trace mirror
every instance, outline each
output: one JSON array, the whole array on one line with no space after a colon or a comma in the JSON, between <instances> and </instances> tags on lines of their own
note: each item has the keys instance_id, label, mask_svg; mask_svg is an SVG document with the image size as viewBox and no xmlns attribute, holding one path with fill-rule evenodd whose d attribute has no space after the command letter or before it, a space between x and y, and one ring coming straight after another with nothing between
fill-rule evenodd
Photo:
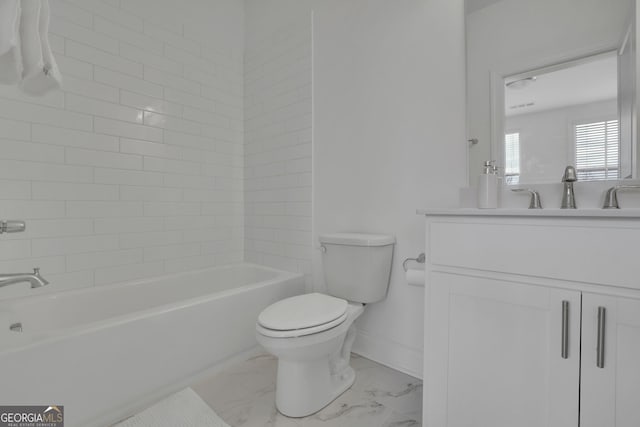
<instances>
[{"instance_id":1,"label":"mirror","mask_svg":"<svg viewBox=\"0 0 640 427\"><path fill-rule=\"evenodd\" d=\"M479 141L469 144L469 183L474 186L484 160L495 159L502 168L506 184L558 183L565 166L570 164L576 167L580 181L637 178L636 170L635 105L635 23L629 18L635 15L635 0L594 0L587 2L578 0L467 0L467 125L469 139Z\"/></svg>"},{"instance_id":2,"label":"mirror","mask_svg":"<svg viewBox=\"0 0 640 427\"><path fill-rule=\"evenodd\" d=\"M622 176L620 161L621 157L630 158L631 152L621 156L618 111L618 63L617 52L613 51L503 78L504 109L503 114L504 141L498 141L498 153L493 154L504 168L504 184L557 183L557 171L563 171L566 165L574 165L578 174L578 181L618 179ZM499 124L500 117L493 120Z\"/></svg>"}]
</instances>

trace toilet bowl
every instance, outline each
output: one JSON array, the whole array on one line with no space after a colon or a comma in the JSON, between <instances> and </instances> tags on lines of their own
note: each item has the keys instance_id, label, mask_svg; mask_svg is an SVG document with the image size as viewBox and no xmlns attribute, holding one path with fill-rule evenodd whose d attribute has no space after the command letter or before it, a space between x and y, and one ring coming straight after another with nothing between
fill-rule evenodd
<instances>
[{"instance_id":1,"label":"toilet bowl","mask_svg":"<svg viewBox=\"0 0 640 427\"><path fill-rule=\"evenodd\" d=\"M283 414L290 417L303 417L315 413L330 403L347 390L355 382L355 373L349 364L352 345L356 337L355 321L364 311L364 303L376 302L385 298L389 280L393 247L395 240L394 236L353 233L341 233L319 236L323 251L323 266L328 292L295 296L277 302L266 308L260 315L256 324L256 339L270 353L278 358L278 366L276 390L276 407Z\"/></svg>"}]
</instances>

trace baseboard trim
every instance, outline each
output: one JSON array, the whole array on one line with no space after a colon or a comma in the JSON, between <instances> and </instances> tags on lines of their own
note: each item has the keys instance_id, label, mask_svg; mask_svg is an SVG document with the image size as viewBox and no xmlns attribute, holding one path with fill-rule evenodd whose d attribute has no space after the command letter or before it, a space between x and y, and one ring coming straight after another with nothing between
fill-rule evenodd
<instances>
[{"instance_id":1,"label":"baseboard trim","mask_svg":"<svg viewBox=\"0 0 640 427\"><path fill-rule=\"evenodd\" d=\"M364 331L358 331L357 337L354 344L352 351L357 354L389 367L419 379L423 379L423 352L414 348L380 337L374 336Z\"/></svg>"}]
</instances>

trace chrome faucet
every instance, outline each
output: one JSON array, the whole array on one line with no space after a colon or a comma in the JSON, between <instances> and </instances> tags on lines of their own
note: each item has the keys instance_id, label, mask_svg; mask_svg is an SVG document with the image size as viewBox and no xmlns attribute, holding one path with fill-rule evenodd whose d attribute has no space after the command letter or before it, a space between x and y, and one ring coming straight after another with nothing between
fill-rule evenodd
<instances>
[{"instance_id":1,"label":"chrome faucet","mask_svg":"<svg viewBox=\"0 0 640 427\"><path fill-rule=\"evenodd\" d=\"M605 198L602 209L620 209L618 201L617 193L619 190L634 189L640 189L640 185L618 185L608 189L605 195Z\"/></svg>"},{"instance_id":2,"label":"chrome faucet","mask_svg":"<svg viewBox=\"0 0 640 427\"><path fill-rule=\"evenodd\" d=\"M515 192L526 192L530 194L531 196L530 200L529 209L542 209L542 205L540 197L540 194L536 191L531 189L527 189L522 188L518 189L513 189L510 191Z\"/></svg>"},{"instance_id":3,"label":"chrome faucet","mask_svg":"<svg viewBox=\"0 0 640 427\"><path fill-rule=\"evenodd\" d=\"M17 283L28 282L31 284L31 288L38 288L49 284L49 282L43 278L40 274L39 268L34 268L33 274L28 273L6 274L0 274L0 287L2 287L13 284Z\"/></svg>"},{"instance_id":4,"label":"chrome faucet","mask_svg":"<svg viewBox=\"0 0 640 427\"><path fill-rule=\"evenodd\" d=\"M563 192L561 205L561 209L576 209L575 197L573 185L574 182L578 181L576 171L573 166L566 166L562 181L564 184L564 188Z\"/></svg>"}]
</instances>

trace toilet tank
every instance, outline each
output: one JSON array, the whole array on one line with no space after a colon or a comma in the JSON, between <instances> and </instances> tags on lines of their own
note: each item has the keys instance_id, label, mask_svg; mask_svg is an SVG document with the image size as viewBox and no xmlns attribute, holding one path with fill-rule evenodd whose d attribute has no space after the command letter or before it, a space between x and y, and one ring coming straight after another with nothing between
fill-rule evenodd
<instances>
[{"instance_id":1,"label":"toilet tank","mask_svg":"<svg viewBox=\"0 0 640 427\"><path fill-rule=\"evenodd\" d=\"M383 300L386 296L390 279L393 251L395 240L395 236L376 234L350 233L320 234L319 239L323 251L322 256L322 265L328 294L354 302L363 303L373 303Z\"/></svg>"}]
</instances>

